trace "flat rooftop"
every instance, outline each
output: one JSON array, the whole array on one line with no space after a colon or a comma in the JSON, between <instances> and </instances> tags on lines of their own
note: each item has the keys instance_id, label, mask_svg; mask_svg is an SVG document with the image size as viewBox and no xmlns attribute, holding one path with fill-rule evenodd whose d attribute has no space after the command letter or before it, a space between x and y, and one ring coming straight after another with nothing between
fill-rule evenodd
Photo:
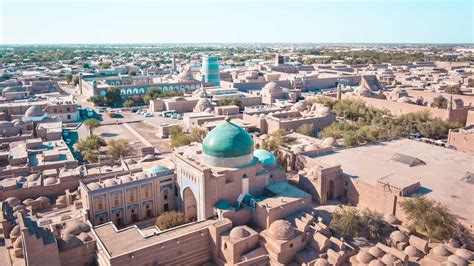
<instances>
[{"instance_id":1,"label":"flat rooftop","mask_svg":"<svg viewBox=\"0 0 474 266\"><path fill-rule=\"evenodd\" d=\"M180 236L207 228L218 221L210 219L199 222L192 223L185 225L169 229L161 232L153 226L149 228L140 229L135 226L126 227L126 228L118 230L113 223L109 222L95 227L93 229L98 237L98 241L102 242L108 254L112 257L116 257L144 247L154 245ZM155 234L150 234L150 230L155 230Z\"/></svg>"},{"instance_id":2,"label":"flat rooftop","mask_svg":"<svg viewBox=\"0 0 474 266\"><path fill-rule=\"evenodd\" d=\"M313 158L312 160L333 165L340 165L345 174L368 184L375 185L378 179L398 187L408 186L416 182L420 182L422 188L419 192L446 205L455 215L474 222L474 195L474 184L467 182L465 176L474 173L474 156L461 152L407 139L395 140L345 149L337 150L322 156ZM413 166L394 160L395 154L416 158L424 162Z\"/></svg>"}]
</instances>

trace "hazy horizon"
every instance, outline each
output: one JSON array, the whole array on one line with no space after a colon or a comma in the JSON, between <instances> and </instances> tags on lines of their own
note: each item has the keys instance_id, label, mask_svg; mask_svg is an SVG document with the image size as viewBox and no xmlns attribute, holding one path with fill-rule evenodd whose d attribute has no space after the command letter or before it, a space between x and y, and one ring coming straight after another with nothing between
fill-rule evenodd
<instances>
[{"instance_id":1,"label":"hazy horizon","mask_svg":"<svg viewBox=\"0 0 474 266\"><path fill-rule=\"evenodd\" d=\"M433 1L423 0L352 0L309 0L303 1L271 0L234 0L160 1L142 0L135 2L120 0L84 0L80 1L42 0L0 0L0 45L56 45L165 44L417 44L473 44L474 28L474 3L470 0Z\"/></svg>"}]
</instances>

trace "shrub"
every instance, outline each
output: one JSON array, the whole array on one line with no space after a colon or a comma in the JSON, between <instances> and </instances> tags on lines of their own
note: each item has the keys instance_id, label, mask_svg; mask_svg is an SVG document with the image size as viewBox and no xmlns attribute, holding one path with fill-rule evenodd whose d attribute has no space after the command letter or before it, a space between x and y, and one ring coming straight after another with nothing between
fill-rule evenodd
<instances>
[{"instance_id":1,"label":"shrub","mask_svg":"<svg viewBox=\"0 0 474 266\"><path fill-rule=\"evenodd\" d=\"M170 211L172 212L165 212L158 216L156 220L156 225L162 230L164 230L175 227L186 223L184 215L185 214L174 211Z\"/></svg>"}]
</instances>

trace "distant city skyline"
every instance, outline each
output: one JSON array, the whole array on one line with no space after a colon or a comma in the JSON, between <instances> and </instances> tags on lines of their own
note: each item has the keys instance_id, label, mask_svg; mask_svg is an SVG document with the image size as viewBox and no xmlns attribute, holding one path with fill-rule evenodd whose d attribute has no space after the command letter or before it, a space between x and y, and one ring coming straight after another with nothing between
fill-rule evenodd
<instances>
[{"instance_id":1,"label":"distant city skyline","mask_svg":"<svg viewBox=\"0 0 474 266\"><path fill-rule=\"evenodd\" d=\"M200 1L153 1L141 0L137 2L117 0L82 1L38 0L1 0L0 5L0 44L80 44L135 43L465 43L472 44L474 39L474 3L470 0L432 1L425 0L411 1L380 0L330 1L324 0L304 1L262 0L258 1L240 0L218 1L214 0Z\"/></svg>"}]
</instances>

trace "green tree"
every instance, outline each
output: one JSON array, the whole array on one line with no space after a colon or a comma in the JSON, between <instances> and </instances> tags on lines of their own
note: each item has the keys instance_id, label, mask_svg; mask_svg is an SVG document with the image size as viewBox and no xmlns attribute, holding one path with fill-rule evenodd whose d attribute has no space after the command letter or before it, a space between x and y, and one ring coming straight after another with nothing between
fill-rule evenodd
<instances>
[{"instance_id":1,"label":"green tree","mask_svg":"<svg viewBox=\"0 0 474 266\"><path fill-rule=\"evenodd\" d=\"M73 75L69 73L65 75L66 79L68 85L72 83L71 82L73 81Z\"/></svg>"},{"instance_id":2,"label":"green tree","mask_svg":"<svg viewBox=\"0 0 474 266\"><path fill-rule=\"evenodd\" d=\"M443 109L446 109L448 105L448 100L444 97L442 95L436 96L438 97L433 98L433 103L432 101L431 107Z\"/></svg>"},{"instance_id":3,"label":"green tree","mask_svg":"<svg viewBox=\"0 0 474 266\"><path fill-rule=\"evenodd\" d=\"M448 86L445 90L446 93L453 94L461 95L463 94L461 90L460 85L450 85L452 86Z\"/></svg>"},{"instance_id":4,"label":"green tree","mask_svg":"<svg viewBox=\"0 0 474 266\"><path fill-rule=\"evenodd\" d=\"M346 238L350 239L354 237L360 236L363 229L363 222L362 218L356 209L352 208L346 208L337 211L332 214L332 219L330 224L330 228L336 231L340 235Z\"/></svg>"},{"instance_id":5,"label":"green tree","mask_svg":"<svg viewBox=\"0 0 474 266\"><path fill-rule=\"evenodd\" d=\"M204 129L194 128L191 129L190 137L192 142L197 142L202 143L207 133L208 132Z\"/></svg>"},{"instance_id":6,"label":"green tree","mask_svg":"<svg viewBox=\"0 0 474 266\"><path fill-rule=\"evenodd\" d=\"M114 106L120 103L121 103L122 99L121 96L120 91L118 88L114 87L108 89L105 98L105 103L109 106Z\"/></svg>"},{"instance_id":7,"label":"green tree","mask_svg":"<svg viewBox=\"0 0 474 266\"><path fill-rule=\"evenodd\" d=\"M107 154L111 156L115 160L125 157L131 154L133 150L130 146L128 141L124 139L115 140L111 139L107 144Z\"/></svg>"},{"instance_id":8,"label":"green tree","mask_svg":"<svg viewBox=\"0 0 474 266\"><path fill-rule=\"evenodd\" d=\"M186 223L185 218L183 213L181 213L174 211L170 211L172 212L164 212L158 216L156 220L156 224L160 230L164 230L172 228Z\"/></svg>"},{"instance_id":9,"label":"green tree","mask_svg":"<svg viewBox=\"0 0 474 266\"><path fill-rule=\"evenodd\" d=\"M101 124L97 119L92 118L85 120L83 123L84 126L88 128L90 135L93 135L93 130L101 125Z\"/></svg>"},{"instance_id":10,"label":"green tree","mask_svg":"<svg viewBox=\"0 0 474 266\"><path fill-rule=\"evenodd\" d=\"M106 146L106 145L105 141L101 138L95 135L91 135L86 138L87 139L81 140L75 144L74 149L76 152L80 152L81 155L83 159L89 162L97 162L98 158L98 154L100 147Z\"/></svg>"},{"instance_id":11,"label":"green tree","mask_svg":"<svg viewBox=\"0 0 474 266\"><path fill-rule=\"evenodd\" d=\"M91 96L88 100L88 101L93 103L96 106L105 106L105 98L102 96Z\"/></svg>"},{"instance_id":12,"label":"green tree","mask_svg":"<svg viewBox=\"0 0 474 266\"><path fill-rule=\"evenodd\" d=\"M135 105L135 102L131 99L127 99L126 101L125 99L124 106L127 107L131 107Z\"/></svg>"},{"instance_id":13,"label":"green tree","mask_svg":"<svg viewBox=\"0 0 474 266\"><path fill-rule=\"evenodd\" d=\"M410 222L409 228L414 231L418 231L425 234L429 237L440 241L444 240L448 240L451 238L456 237L456 233L459 232L459 225L456 219L449 211L447 207L435 201L422 196L417 196L412 198L408 198L399 204L407 215Z\"/></svg>"},{"instance_id":14,"label":"green tree","mask_svg":"<svg viewBox=\"0 0 474 266\"><path fill-rule=\"evenodd\" d=\"M304 124L300 126L296 129L296 132L307 136L311 136L312 135L314 131L313 129L313 125L311 124Z\"/></svg>"},{"instance_id":15,"label":"green tree","mask_svg":"<svg viewBox=\"0 0 474 266\"><path fill-rule=\"evenodd\" d=\"M383 215L377 212L368 209L364 209L361 214L361 218L364 230L364 234L370 239L375 239L379 240L382 239L384 231L387 225L387 224L383 219Z\"/></svg>"},{"instance_id":16,"label":"green tree","mask_svg":"<svg viewBox=\"0 0 474 266\"><path fill-rule=\"evenodd\" d=\"M218 100L218 106L227 106L232 105L239 106L239 108L243 108L242 100L238 98L232 97L223 97Z\"/></svg>"}]
</instances>

